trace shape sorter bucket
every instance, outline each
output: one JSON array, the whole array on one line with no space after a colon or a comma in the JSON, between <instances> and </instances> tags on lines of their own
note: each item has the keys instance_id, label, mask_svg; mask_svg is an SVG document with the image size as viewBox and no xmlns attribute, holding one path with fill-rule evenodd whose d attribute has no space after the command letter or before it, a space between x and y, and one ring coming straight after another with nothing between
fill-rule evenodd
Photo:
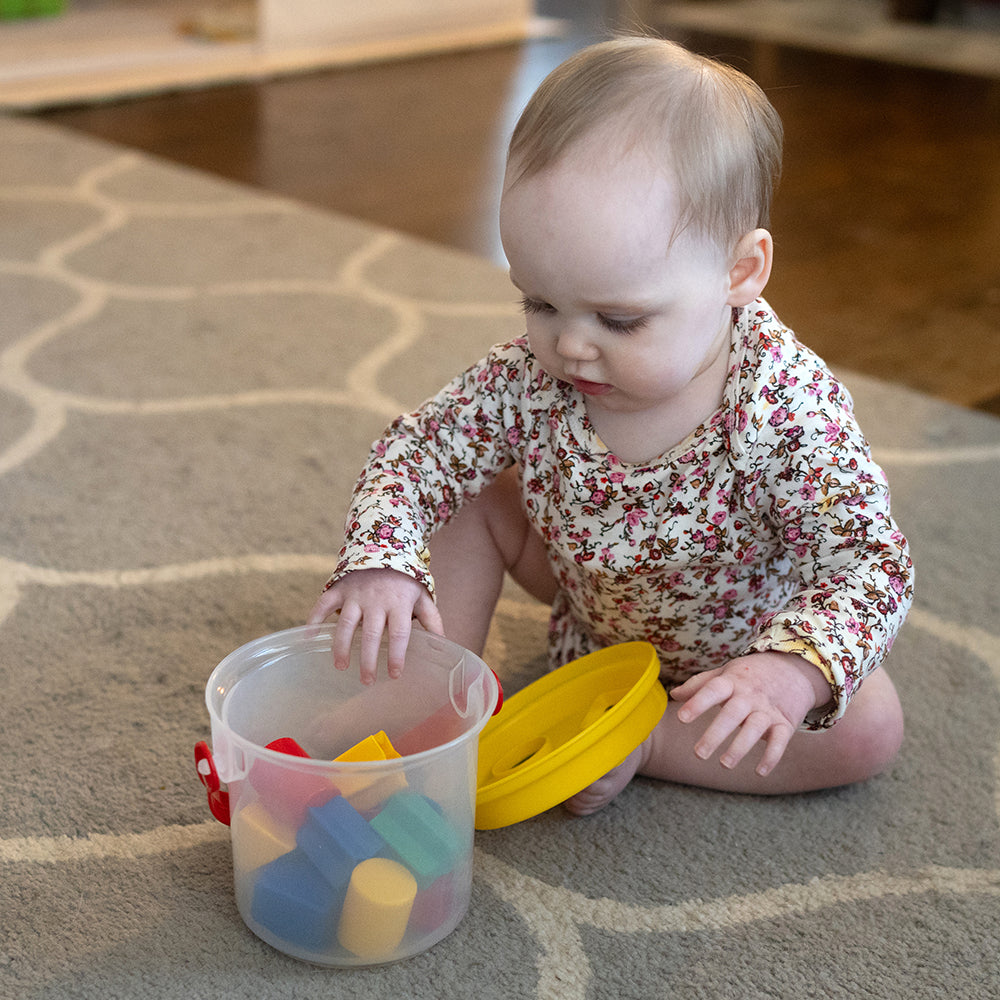
<instances>
[{"instance_id":1,"label":"shape sorter bucket","mask_svg":"<svg viewBox=\"0 0 1000 1000\"><path fill-rule=\"evenodd\" d=\"M297 627L252 641L230 654L215 668L207 684L206 701L211 719L212 749L202 742L195 748L199 777L207 787L213 815L231 825L236 900L241 917L254 933L284 953L316 964L341 967L377 964L407 958L425 950L455 929L467 911L471 890L478 736L500 699L498 681L482 660L448 640L415 629L410 641L403 675L388 679L383 645L378 681L369 687L360 683L356 644L351 669L343 672L333 668L332 643L335 625ZM390 759L335 761L336 757L383 732L399 756ZM268 747L282 747L295 746L292 754Z\"/></svg>"}]
</instances>

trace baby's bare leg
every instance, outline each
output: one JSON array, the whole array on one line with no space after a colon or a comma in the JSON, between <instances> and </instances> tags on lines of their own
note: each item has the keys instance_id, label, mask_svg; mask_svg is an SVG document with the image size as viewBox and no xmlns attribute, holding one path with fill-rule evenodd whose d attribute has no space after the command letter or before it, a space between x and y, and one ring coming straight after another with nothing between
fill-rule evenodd
<instances>
[{"instance_id":1,"label":"baby's bare leg","mask_svg":"<svg viewBox=\"0 0 1000 1000\"><path fill-rule=\"evenodd\" d=\"M883 771L896 755L903 739L903 716L897 693L887 673L880 668L867 678L842 719L833 728L815 733L798 732L793 736L781 760L770 775L762 777L754 771L760 755L748 754L738 766L729 770L719 763L718 755L703 761L693 752L696 743L715 715L711 713L687 725L677 721L675 703L669 703L666 713L649 738L623 764L567 802L567 809L581 815L595 812L613 799L637 775L725 791L755 794L788 794L847 785L868 779Z\"/></svg>"},{"instance_id":2,"label":"baby's bare leg","mask_svg":"<svg viewBox=\"0 0 1000 1000\"><path fill-rule=\"evenodd\" d=\"M500 475L496 481L474 500L465 505L433 538L431 544L431 572L435 580L436 599L447 637L478 654L482 653L506 572L531 595L550 605L555 598L556 584L548 564L542 540L527 519L522 507L516 469L512 467Z\"/></svg>"}]
</instances>

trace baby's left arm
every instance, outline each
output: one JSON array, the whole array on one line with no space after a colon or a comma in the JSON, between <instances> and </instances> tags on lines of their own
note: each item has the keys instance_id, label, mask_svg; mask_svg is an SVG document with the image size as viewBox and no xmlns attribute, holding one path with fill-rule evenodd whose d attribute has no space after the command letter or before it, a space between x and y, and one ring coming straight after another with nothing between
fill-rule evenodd
<instances>
[{"instance_id":1,"label":"baby's left arm","mask_svg":"<svg viewBox=\"0 0 1000 1000\"><path fill-rule=\"evenodd\" d=\"M670 698L682 703L676 715L681 723L690 723L717 705L719 711L696 745L695 752L703 760L709 759L729 737L734 736L719 760L724 767L735 768L758 741L765 740L765 750L756 770L762 778L772 771L783 755L793 734L802 724L807 714L831 701L831 688L821 670L800 656L788 653L762 652L749 654L730 661L723 667L697 674L671 691Z\"/></svg>"},{"instance_id":2,"label":"baby's left arm","mask_svg":"<svg viewBox=\"0 0 1000 1000\"><path fill-rule=\"evenodd\" d=\"M912 602L912 568L907 543L891 515L888 483L855 419L849 393L820 367L797 388L791 379L775 405L754 416L760 426L755 450L766 523L783 550L800 589L758 619L757 633L742 651L747 654L812 651L824 668L810 667L822 676L825 670L829 697L819 706L810 706L804 719L808 729L827 728L840 718L865 677L884 660Z\"/></svg>"}]
</instances>

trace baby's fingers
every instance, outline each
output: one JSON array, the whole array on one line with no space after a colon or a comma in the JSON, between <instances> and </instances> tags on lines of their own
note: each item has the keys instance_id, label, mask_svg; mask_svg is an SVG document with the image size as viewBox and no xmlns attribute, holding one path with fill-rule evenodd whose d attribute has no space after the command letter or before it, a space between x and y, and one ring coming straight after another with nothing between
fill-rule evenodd
<instances>
[{"instance_id":1,"label":"baby's fingers","mask_svg":"<svg viewBox=\"0 0 1000 1000\"><path fill-rule=\"evenodd\" d=\"M336 628L333 633L332 642L333 661L335 668L342 671L347 670L350 666L355 633L362 620L361 608L355 602L341 606Z\"/></svg>"},{"instance_id":2,"label":"baby's fingers","mask_svg":"<svg viewBox=\"0 0 1000 1000\"><path fill-rule=\"evenodd\" d=\"M671 691L671 699L683 702L677 712L678 720L683 723L690 723L710 709L726 702L733 695L733 685L716 670L690 678L683 684Z\"/></svg>"},{"instance_id":3,"label":"baby's fingers","mask_svg":"<svg viewBox=\"0 0 1000 1000\"><path fill-rule=\"evenodd\" d=\"M722 707L695 745L694 752L701 760L708 760L735 731L736 735L747 718L747 709L731 697ZM734 766L739 762L736 758L731 764L722 761L728 766ZM745 749L739 759L746 753Z\"/></svg>"},{"instance_id":4,"label":"baby's fingers","mask_svg":"<svg viewBox=\"0 0 1000 1000\"><path fill-rule=\"evenodd\" d=\"M377 678L379 658L383 636L386 631L387 620L385 611L372 609L364 613L360 627L361 636L360 645L360 680L367 685L374 684ZM395 653L397 674L402 660L399 650L399 639L397 631ZM407 635L403 640L402 647L404 655L408 630Z\"/></svg>"},{"instance_id":5,"label":"baby's fingers","mask_svg":"<svg viewBox=\"0 0 1000 1000\"><path fill-rule=\"evenodd\" d=\"M387 640L387 665L388 673L391 678L398 678L402 673L405 662L406 653L412 629L412 618L410 614L402 612L397 609L390 611L386 628Z\"/></svg>"},{"instance_id":6,"label":"baby's fingers","mask_svg":"<svg viewBox=\"0 0 1000 1000\"><path fill-rule=\"evenodd\" d=\"M339 610L341 601L336 591L331 589L323 592L315 603L307 619L307 624L311 625L323 623Z\"/></svg>"},{"instance_id":7,"label":"baby's fingers","mask_svg":"<svg viewBox=\"0 0 1000 1000\"><path fill-rule=\"evenodd\" d=\"M445 632L442 618L436 604L429 594L425 590L418 599L414 607L413 616L426 631L443 636Z\"/></svg>"},{"instance_id":8,"label":"baby's fingers","mask_svg":"<svg viewBox=\"0 0 1000 1000\"><path fill-rule=\"evenodd\" d=\"M750 712L738 728L729 746L720 758L720 763L729 770L738 766L754 746L763 738L770 728L771 722L770 718L765 712Z\"/></svg>"},{"instance_id":9,"label":"baby's fingers","mask_svg":"<svg viewBox=\"0 0 1000 1000\"><path fill-rule=\"evenodd\" d=\"M771 734L767 741L765 752L757 767L757 774L764 777L770 773L779 762L788 746L795 730L790 724L780 723L772 727Z\"/></svg>"}]
</instances>

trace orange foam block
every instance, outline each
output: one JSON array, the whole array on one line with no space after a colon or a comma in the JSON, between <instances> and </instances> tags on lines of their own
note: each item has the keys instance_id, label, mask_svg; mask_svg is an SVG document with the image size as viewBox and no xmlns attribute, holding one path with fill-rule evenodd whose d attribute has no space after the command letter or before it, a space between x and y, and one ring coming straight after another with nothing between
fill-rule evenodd
<instances>
[{"instance_id":1,"label":"orange foam block","mask_svg":"<svg viewBox=\"0 0 1000 1000\"><path fill-rule=\"evenodd\" d=\"M362 862L353 870L338 925L338 940L343 947L362 959L374 962L390 959L404 937L417 889L416 878L402 865L387 858L373 858Z\"/></svg>"}]
</instances>

